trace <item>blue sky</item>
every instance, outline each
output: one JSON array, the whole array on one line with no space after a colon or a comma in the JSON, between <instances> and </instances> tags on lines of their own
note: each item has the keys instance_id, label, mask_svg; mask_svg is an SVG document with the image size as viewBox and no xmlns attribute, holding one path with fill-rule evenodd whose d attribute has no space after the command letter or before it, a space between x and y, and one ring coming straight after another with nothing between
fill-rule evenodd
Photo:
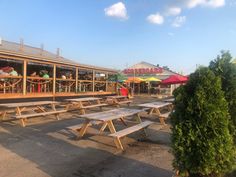
<instances>
[{"instance_id":1,"label":"blue sky","mask_svg":"<svg viewBox=\"0 0 236 177\"><path fill-rule=\"evenodd\" d=\"M178 72L182 71L187 74L195 69L197 65L206 65L219 54L222 49L226 50L230 50L231 54L236 58L236 0L126 0L122 1L110 0L72 0L68 1L48 0L0 0L0 36L6 40L18 42L20 38L23 38L25 43L34 46L39 47L42 42L46 50L53 52L59 47L63 56L77 61L82 63L114 68L121 69L141 61L146 61L155 64L166 65L173 70Z\"/></svg>"}]
</instances>

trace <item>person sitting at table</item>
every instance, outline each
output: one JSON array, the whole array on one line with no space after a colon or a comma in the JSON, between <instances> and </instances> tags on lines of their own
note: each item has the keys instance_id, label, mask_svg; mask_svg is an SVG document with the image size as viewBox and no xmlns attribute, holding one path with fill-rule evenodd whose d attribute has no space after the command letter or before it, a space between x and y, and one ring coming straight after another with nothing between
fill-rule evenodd
<instances>
[{"instance_id":1,"label":"person sitting at table","mask_svg":"<svg viewBox=\"0 0 236 177\"><path fill-rule=\"evenodd\" d=\"M46 70L41 70L40 72L40 76L44 78L50 78L48 74L48 71Z\"/></svg>"},{"instance_id":2,"label":"person sitting at table","mask_svg":"<svg viewBox=\"0 0 236 177\"><path fill-rule=\"evenodd\" d=\"M18 74L16 70L15 71L13 67L12 70L9 74L12 76L18 76Z\"/></svg>"}]
</instances>

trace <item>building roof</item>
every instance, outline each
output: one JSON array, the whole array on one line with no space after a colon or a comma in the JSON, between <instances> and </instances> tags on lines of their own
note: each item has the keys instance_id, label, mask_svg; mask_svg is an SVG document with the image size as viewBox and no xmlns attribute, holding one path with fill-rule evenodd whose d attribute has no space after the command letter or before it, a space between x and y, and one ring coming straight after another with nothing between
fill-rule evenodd
<instances>
[{"instance_id":1,"label":"building roof","mask_svg":"<svg viewBox=\"0 0 236 177\"><path fill-rule=\"evenodd\" d=\"M34 58L38 58L36 59L46 61L57 63L66 64L77 66L94 69L101 70L109 71L113 72L117 72L117 70L100 67L89 65L79 63L69 59L63 57L53 53L45 50L41 48L38 48L23 44L16 43L3 40L0 39L0 52L8 52L12 54L19 55L24 55L34 59Z\"/></svg>"}]
</instances>

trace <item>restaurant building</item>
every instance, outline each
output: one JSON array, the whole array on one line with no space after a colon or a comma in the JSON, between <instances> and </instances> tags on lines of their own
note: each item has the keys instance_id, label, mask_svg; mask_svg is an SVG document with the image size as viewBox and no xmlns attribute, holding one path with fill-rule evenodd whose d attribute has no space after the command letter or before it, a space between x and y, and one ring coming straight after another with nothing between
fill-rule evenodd
<instances>
[{"instance_id":1,"label":"restaurant building","mask_svg":"<svg viewBox=\"0 0 236 177\"><path fill-rule=\"evenodd\" d=\"M25 98L52 97L72 96L95 95L107 95L117 93L117 84L115 79L117 72L116 70L88 65L78 63L60 56L59 49L58 49L56 54L44 50L43 46L40 48L33 47L23 44L23 40L19 43L10 42L4 40L0 40L0 99Z\"/></svg>"},{"instance_id":2,"label":"restaurant building","mask_svg":"<svg viewBox=\"0 0 236 177\"><path fill-rule=\"evenodd\" d=\"M166 79L172 75L176 75L177 73L170 70L165 67L161 67L158 65L151 64L147 62L142 61L142 62L136 64L123 70L122 73L129 81L127 84L132 88L134 89L134 93L137 94L143 94L141 93L150 94L171 94L173 89L173 85L162 85L161 82L162 80Z\"/></svg>"}]
</instances>

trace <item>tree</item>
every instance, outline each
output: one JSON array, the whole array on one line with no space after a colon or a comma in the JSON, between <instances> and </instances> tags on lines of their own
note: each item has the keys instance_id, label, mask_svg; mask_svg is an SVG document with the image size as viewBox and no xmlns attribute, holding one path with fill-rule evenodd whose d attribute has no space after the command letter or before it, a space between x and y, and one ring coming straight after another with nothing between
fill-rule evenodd
<instances>
[{"instance_id":1,"label":"tree","mask_svg":"<svg viewBox=\"0 0 236 177\"><path fill-rule=\"evenodd\" d=\"M227 103L224 97L224 93L221 88L221 79L214 74L209 68L200 68L190 75L188 83L185 85L180 87L174 91L175 101L175 111L171 114L172 132L172 149L175 158L173 164L175 168L179 170L181 176L202 177L216 177L229 171L232 170L235 163L235 152L233 144L233 139L229 131L229 116Z\"/></svg>"},{"instance_id":2,"label":"tree","mask_svg":"<svg viewBox=\"0 0 236 177\"><path fill-rule=\"evenodd\" d=\"M220 56L219 54L216 59L210 62L209 68L218 76L221 78L222 84L222 89L224 92L225 97L228 103L230 116L231 116L231 122L230 127L231 133L234 137L234 141L236 145L236 130L235 132L236 124L236 62L235 65L232 61L233 59L229 52L222 51Z\"/></svg>"}]
</instances>

